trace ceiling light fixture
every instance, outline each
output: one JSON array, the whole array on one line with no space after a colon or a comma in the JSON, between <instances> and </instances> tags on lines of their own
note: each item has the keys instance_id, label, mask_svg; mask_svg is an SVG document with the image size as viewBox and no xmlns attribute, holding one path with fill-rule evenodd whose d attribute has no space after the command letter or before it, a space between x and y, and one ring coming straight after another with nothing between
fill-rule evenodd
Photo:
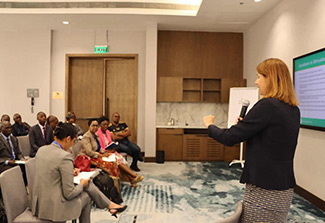
<instances>
[{"instance_id":1,"label":"ceiling light fixture","mask_svg":"<svg viewBox=\"0 0 325 223\"><path fill-rule=\"evenodd\" d=\"M69 21L64 21L62 22L64 25L68 25L69 23Z\"/></svg>"},{"instance_id":2,"label":"ceiling light fixture","mask_svg":"<svg viewBox=\"0 0 325 223\"><path fill-rule=\"evenodd\" d=\"M254 2L261 2L261 0L254 0Z\"/></svg>"}]
</instances>

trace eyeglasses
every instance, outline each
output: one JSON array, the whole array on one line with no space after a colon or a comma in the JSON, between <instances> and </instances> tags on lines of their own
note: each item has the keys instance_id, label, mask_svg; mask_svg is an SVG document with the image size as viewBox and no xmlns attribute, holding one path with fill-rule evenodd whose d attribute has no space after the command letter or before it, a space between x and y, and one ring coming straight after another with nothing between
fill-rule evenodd
<instances>
[{"instance_id":1,"label":"eyeglasses","mask_svg":"<svg viewBox=\"0 0 325 223\"><path fill-rule=\"evenodd\" d=\"M97 127L99 126L95 124L91 124L93 125L90 125L90 127Z\"/></svg>"}]
</instances>

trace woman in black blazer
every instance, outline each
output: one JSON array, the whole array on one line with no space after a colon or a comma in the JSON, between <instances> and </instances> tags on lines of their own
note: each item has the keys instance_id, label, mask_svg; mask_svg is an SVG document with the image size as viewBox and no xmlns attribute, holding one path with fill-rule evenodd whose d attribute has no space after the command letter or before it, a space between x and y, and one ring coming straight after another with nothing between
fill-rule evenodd
<instances>
[{"instance_id":1,"label":"woman in black blazer","mask_svg":"<svg viewBox=\"0 0 325 223\"><path fill-rule=\"evenodd\" d=\"M264 98L258 101L243 119L240 118L237 124L228 129L220 129L214 125L214 116L208 116L204 117L204 123L208 130L208 135L218 141L229 146L246 141L245 166L241 177L240 182L246 184L244 199L244 210L241 218L241 222L286 222L289 209L292 201L293 189L296 184L294 175L293 162L299 132L300 122L300 113L293 86L288 68L284 62L278 59L268 59L257 65L257 79L255 82Z\"/></svg>"}]
</instances>

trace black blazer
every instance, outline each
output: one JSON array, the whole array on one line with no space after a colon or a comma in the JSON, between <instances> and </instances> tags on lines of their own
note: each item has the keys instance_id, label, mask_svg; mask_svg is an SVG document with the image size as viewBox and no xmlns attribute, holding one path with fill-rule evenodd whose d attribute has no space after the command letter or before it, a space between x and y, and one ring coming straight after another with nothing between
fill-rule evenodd
<instances>
[{"instance_id":1,"label":"black blazer","mask_svg":"<svg viewBox=\"0 0 325 223\"><path fill-rule=\"evenodd\" d=\"M208 129L208 135L218 141L226 145L230 146L246 140L245 165L240 181L242 183L248 183L265 189L284 190L295 187L296 184L294 175L293 162L300 125L300 112L298 108L273 98L263 98L255 104L242 121L228 129L221 129L211 124Z\"/></svg>"},{"instance_id":2,"label":"black blazer","mask_svg":"<svg viewBox=\"0 0 325 223\"><path fill-rule=\"evenodd\" d=\"M46 125L46 139L47 143L45 145L45 142L42 131L38 124L37 124L30 128L29 135L29 139L31 147L30 157L35 157L37 150L42 146L51 144L54 140L52 127L48 125Z\"/></svg>"},{"instance_id":3,"label":"black blazer","mask_svg":"<svg viewBox=\"0 0 325 223\"><path fill-rule=\"evenodd\" d=\"M7 169L8 169L12 166L5 165L4 162L7 160L12 160L11 148L9 146L6 139L0 134L0 173ZM12 143L15 155L15 159L18 160L22 159L23 157L23 156L18 146L18 141L15 136L10 136L10 139Z\"/></svg>"}]
</instances>

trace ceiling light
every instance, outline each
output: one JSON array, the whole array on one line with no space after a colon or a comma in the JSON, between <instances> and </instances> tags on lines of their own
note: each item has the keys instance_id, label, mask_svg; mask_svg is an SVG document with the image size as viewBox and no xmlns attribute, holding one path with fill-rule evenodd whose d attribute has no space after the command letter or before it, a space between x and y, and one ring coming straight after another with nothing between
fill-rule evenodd
<instances>
[{"instance_id":1,"label":"ceiling light","mask_svg":"<svg viewBox=\"0 0 325 223\"><path fill-rule=\"evenodd\" d=\"M261 0L254 0L254 2L261 2Z\"/></svg>"},{"instance_id":2,"label":"ceiling light","mask_svg":"<svg viewBox=\"0 0 325 223\"><path fill-rule=\"evenodd\" d=\"M68 25L69 23L69 21L64 21L62 22L64 25Z\"/></svg>"}]
</instances>

